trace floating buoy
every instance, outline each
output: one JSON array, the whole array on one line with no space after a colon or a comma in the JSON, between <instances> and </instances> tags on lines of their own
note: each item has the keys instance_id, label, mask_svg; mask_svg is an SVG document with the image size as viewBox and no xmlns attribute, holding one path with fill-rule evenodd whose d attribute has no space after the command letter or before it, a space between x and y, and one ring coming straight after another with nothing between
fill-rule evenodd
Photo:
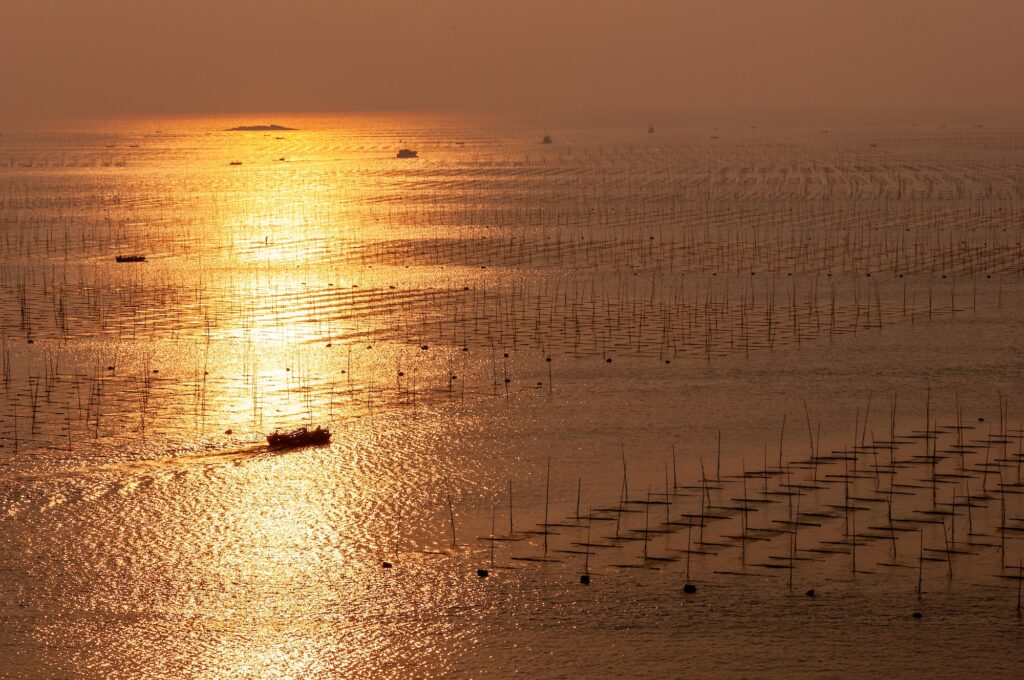
<instances>
[{"instance_id":1,"label":"floating buoy","mask_svg":"<svg viewBox=\"0 0 1024 680\"><path fill-rule=\"evenodd\" d=\"M580 583L584 585L589 585L590 581L590 577L588 574L584 574L580 576Z\"/></svg>"},{"instance_id":2,"label":"floating buoy","mask_svg":"<svg viewBox=\"0 0 1024 680\"><path fill-rule=\"evenodd\" d=\"M922 614L921 612L917 612L915 611L912 615L913 618L916 619L920 619L922 618Z\"/></svg>"},{"instance_id":3,"label":"floating buoy","mask_svg":"<svg viewBox=\"0 0 1024 680\"><path fill-rule=\"evenodd\" d=\"M815 590L813 589L809 589L811 590L806 591L805 595L812 598L816 596Z\"/></svg>"},{"instance_id":4,"label":"floating buoy","mask_svg":"<svg viewBox=\"0 0 1024 680\"><path fill-rule=\"evenodd\" d=\"M392 568L392 564L391 563L387 561L383 561L381 565L382 567L383 568L388 569Z\"/></svg>"},{"instance_id":5,"label":"floating buoy","mask_svg":"<svg viewBox=\"0 0 1024 680\"><path fill-rule=\"evenodd\" d=\"M691 594L696 593L697 589L695 585L691 584L685 584L683 589L684 593Z\"/></svg>"},{"instance_id":6,"label":"floating buoy","mask_svg":"<svg viewBox=\"0 0 1024 680\"><path fill-rule=\"evenodd\" d=\"M476 572L477 576L481 578L486 578L489 574L488 570L484 568L478 568Z\"/></svg>"}]
</instances>

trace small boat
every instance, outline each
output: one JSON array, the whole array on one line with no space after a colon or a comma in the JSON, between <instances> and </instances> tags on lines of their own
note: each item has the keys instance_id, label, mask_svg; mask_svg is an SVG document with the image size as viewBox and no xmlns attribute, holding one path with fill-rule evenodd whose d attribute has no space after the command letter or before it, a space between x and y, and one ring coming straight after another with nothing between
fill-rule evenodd
<instances>
[{"instance_id":1,"label":"small boat","mask_svg":"<svg viewBox=\"0 0 1024 680\"><path fill-rule=\"evenodd\" d=\"M228 164L231 166L241 166L243 162L239 161L232 161Z\"/></svg>"},{"instance_id":2,"label":"small boat","mask_svg":"<svg viewBox=\"0 0 1024 680\"><path fill-rule=\"evenodd\" d=\"M652 124L648 129L648 134L654 134L655 132L654 126Z\"/></svg>"},{"instance_id":3,"label":"small boat","mask_svg":"<svg viewBox=\"0 0 1024 680\"><path fill-rule=\"evenodd\" d=\"M329 429L318 426L312 429L303 427L288 431L277 430L267 435L268 446L275 448L298 447L329 443L331 434Z\"/></svg>"},{"instance_id":4,"label":"small boat","mask_svg":"<svg viewBox=\"0 0 1024 680\"><path fill-rule=\"evenodd\" d=\"M417 158L417 151L405 148L399 150L397 154L397 158Z\"/></svg>"},{"instance_id":5,"label":"small boat","mask_svg":"<svg viewBox=\"0 0 1024 680\"><path fill-rule=\"evenodd\" d=\"M552 144L553 142L551 137L547 135L545 135L542 140L541 144Z\"/></svg>"},{"instance_id":6,"label":"small boat","mask_svg":"<svg viewBox=\"0 0 1024 680\"><path fill-rule=\"evenodd\" d=\"M117 255L115 258L116 262L121 263L125 263L146 262L146 255L135 255Z\"/></svg>"}]
</instances>

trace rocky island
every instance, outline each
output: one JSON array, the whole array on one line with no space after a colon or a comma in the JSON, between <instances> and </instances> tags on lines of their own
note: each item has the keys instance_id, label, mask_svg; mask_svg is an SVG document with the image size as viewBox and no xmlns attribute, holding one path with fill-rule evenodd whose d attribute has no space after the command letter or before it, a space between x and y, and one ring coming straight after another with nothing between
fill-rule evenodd
<instances>
[{"instance_id":1,"label":"rocky island","mask_svg":"<svg viewBox=\"0 0 1024 680\"><path fill-rule=\"evenodd\" d=\"M293 131L296 129L274 124L267 125L261 125L241 126L230 128L226 131Z\"/></svg>"}]
</instances>

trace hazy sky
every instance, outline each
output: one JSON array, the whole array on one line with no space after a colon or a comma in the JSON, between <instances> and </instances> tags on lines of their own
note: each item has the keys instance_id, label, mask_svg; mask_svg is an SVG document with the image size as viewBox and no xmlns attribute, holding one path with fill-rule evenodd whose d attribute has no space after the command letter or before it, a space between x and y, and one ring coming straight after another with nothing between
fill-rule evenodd
<instances>
[{"instance_id":1,"label":"hazy sky","mask_svg":"<svg viewBox=\"0 0 1024 680\"><path fill-rule=\"evenodd\" d=\"M302 0L0 0L0 119L138 113L334 110L509 109L528 113L650 111L800 111L957 110L980 113L1024 110L1024 0Z\"/></svg>"}]
</instances>

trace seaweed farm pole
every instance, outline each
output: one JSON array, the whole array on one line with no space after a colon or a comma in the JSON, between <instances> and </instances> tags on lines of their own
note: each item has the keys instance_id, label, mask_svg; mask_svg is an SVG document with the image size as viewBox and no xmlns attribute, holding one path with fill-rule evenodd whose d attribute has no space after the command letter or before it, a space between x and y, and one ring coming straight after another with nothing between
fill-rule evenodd
<instances>
[{"instance_id":1,"label":"seaweed farm pole","mask_svg":"<svg viewBox=\"0 0 1024 680\"><path fill-rule=\"evenodd\" d=\"M920 540L919 547L919 567L918 571L917 594L919 600L922 594L923 566L924 561L923 558L923 529L919 529L919 536Z\"/></svg>"},{"instance_id":2,"label":"seaweed farm pole","mask_svg":"<svg viewBox=\"0 0 1024 680\"><path fill-rule=\"evenodd\" d=\"M816 455L813 435L809 413L809 409L807 404L806 399L802 399L805 412L805 415L809 438L809 443L812 461L816 465Z\"/></svg>"},{"instance_id":3,"label":"seaweed farm pole","mask_svg":"<svg viewBox=\"0 0 1024 680\"><path fill-rule=\"evenodd\" d=\"M449 484L447 477L446 476L445 481L447 501L449 511L451 532L451 545L453 549L456 547L456 530L454 513Z\"/></svg>"},{"instance_id":4,"label":"seaweed farm pole","mask_svg":"<svg viewBox=\"0 0 1024 680\"><path fill-rule=\"evenodd\" d=\"M850 523L851 539L851 572L854 576L856 573L856 549L857 545L856 522L856 510L848 507L847 511ZM847 491L847 504L849 507L849 497ZM847 484L847 490L849 487Z\"/></svg>"},{"instance_id":5,"label":"seaweed farm pole","mask_svg":"<svg viewBox=\"0 0 1024 680\"><path fill-rule=\"evenodd\" d=\"M550 476L550 467L551 461L549 455L547 460L546 473L545 498L544 520L543 535L544 537L543 542L544 556L547 557L548 547L548 540L549 504Z\"/></svg>"},{"instance_id":6,"label":"seaweed farm pole","mask_svg":"<svg viewBox=\"0 0 1024 680\"><path fill-rule=\"evenodd\" d=\"M1000 471L1000 507L1001 519L999 527L1000 533L1000 539L1001 565L1004 569L1006 565L1006 507L1005 488L1002 483L1002 468L1000 463L999 473Z\"/></svg>"},{"instance_id":7,"label":"seaweed farm pole","mask_svg":"<svg viewBox=\"0 0 1024 680\"><path fill-rule=\"evenodd\" d=\"M703 465L702 457L698 457L701 469L703 491L703 495L705 499L702 499L702 504L703 503L706 498L709 507L711 502L709 489L708 491L706 472Z\"/></svg>"},{"instance_id":8,"label":"seaweed farm pole","mask_svg":"<svg viewBox=\"0 0 1024 680\"><path fill-rule=\"evenodd\" d=\"M668 475L668 468L666 462L665 469L665 515L666 527L670 527L671 498L669 490Z\"/></svg>"},{"instance_id":9,"label":"seaweed farm pole","mask_svg":"<svg viewBox=\"0 0 1024 680\"><path fill-rule=\"evenodd\" d=\"M779 451L778 466L780 470L782 468L783 454L783 444L784 436L787 414L784 414L780 431L779 447Z\"/></svg>"},{"instance_id":10,"label":"seaweed farm pole","mask_svg":"<svg viewBox=\"0 0 1024 680\"><path fill-rule=\"evenodd\" d=\"M769 476L767 460L767 445L766 442L763 446L763 494L766 495L768 494L768 476Z\"/></svg>"},{"instance_id":11,"label":"seaweed farm pole","mask_svg":"<svg viewBox=\"0 0 1024 680\"><path fill-rule=\"evenodd\" d=\"M513 529L513 506L512 483L511 478L508 481L508 498L509 520L509 537L511 538L514 532Z\"/></svg>"},{"instance_id":12,"label":"seaweed farm pole","mask_svg":"<svg viewBox=\"0 0 1024 680\"><path fill-rule=\"evenodd\" d=\"M490 537L490 567L493 568L494 566L494 553L495 531L495 526L496 506L492 504L492 517Z\"/></svg>"},{"instance_id":13,"label":"seaweed farm pole","mask_svg":"<svg viewBox=\"0 0 1024 680\"><path fill-rule=\"evenodd\" d=\"M789 582L789 587L791 591L793 587L793 582L798 546L798 534L800 511L800 494L797 498L796 512L792 526L793 530L791 555L790 559Z\"/></svg>"},{"instance_id":14,"label":"seaweed farm pole","mask_svg":"<svg viewBox=\"0 0 1024 680\"><path fill-rule=\"evenodd\" d=\"M620 496L616 516L615 539L619 538L623 508L624 498L624 485L620 485Z\"/></svg>"},{"instance_id":15,"label":"seaweed farm pole","mask_svg":"<svg viewBox=\"0 0 1024 680\"><path fill-rule=\"evenodd\" d=\"M889 438L890 442L890 466L892 469L892 475L890 478L891 485L895 478L895 458L894 458L896 449L895 438L895 428L897 397L897 392L894 390L890 416L890 434Z\"/></svg>"},{"instance_id":16,"label":"seaweed farm pole","mask_svg":"<svg viewBox=\"0 0 1024 680\"><path fill-rule=\"evenodd\" d=\"M946 550L945 551L946 553L949 576L952 580L953 574L952 558L951 555L949 542L946 531L945 520L943 516L942 521L943 536Z\"/></svg>"},{"instance_id":17,"label":"seaweed farm pole","mask_svg":"<svg viewBox=\"0 0 1024 680\"><path fill-rule=\"evenodd\" d=\"M672 468L673 476L672 474L673 484L673 491L678 488L677 479L677 469L676 462L675 445L673 442L672 447Z\"/></svg>"},{"instance_id":18,"label":"seaweed farm pole","mask_svg":"<svg viewBox=\"0 0 1024 680\"><path fill-rule=\"evenodd\" d=\"M968 536L973 535L973 519L971 498L969 484L969 478L965 478L966 494L966 504L968 520Z\"/></svg>"},{"instance_id":19,"label":"seaweed farm pole","mask_svg":"<svg viewBox=\"0 0 1024 680\"><path fill-rule=\"evenodd\" d=\"M705 521L705 497L709 498L706 479L703 475L703 465L702 467L702 479L703 493L701 494L699 536L699 542L703 543L703 532Z\"/></svg>"},{"instance_id":20,"label":"seaweed farm pole","mask_svg":"<svg viewBox=\"0 0 1024 680\"><path fill-rule=\"evenodd\" d=\"M578 477L577 494L575 517L578 520L580 517L579 513L580 511L581 489L581 477Z\"/></svg>"},{"instance_id":21,"label":"seaweed farm pole","mask_svg":"<svg viewBox=\"0 0 1024 680\"><path fill-rule=\"evenodd\" d=\"M747 491L745 462L742 469L743 489L741 524L741 557L742 563L745 567L746 549L745 547L746 543L747 519Z\"/></svg>"},{"instance_id":22,"label":"seaweed farm pole","mask_svg":"<svg viewBox=\"0 0 1024 680\"><path fill-rule=\"evenodd\" d=\"M629 500L628 487L628 482L626 461L624 451L624 445L620 445L620 451L622 460L623 476L623 491L626 502Z\"/></svg>"},{"instance_id":23,"label":"seaweed farm pole","mask_svg":"<svg viewBox=\"0 0 1024 680\"><path fill-rule=\"evenodd\" d=\"M593 510L592 507L588 509L587 536L585 550L584 575L589 578L589 557L591 549L591 531Z\"/></svg>"},{"instance_id":24,"label":"seaweed farm pole","mask_svg":"<svg viewBox=\"0 0 1024 680\"><path fill-rule=\"evenodd\" d=\"M646 561L648 557L649 527L649 513L651 501L651 493L649 488L647 496L647 501L645 505L644 543L643 548L643 556Z\"/></svg>"}]
</instances>

